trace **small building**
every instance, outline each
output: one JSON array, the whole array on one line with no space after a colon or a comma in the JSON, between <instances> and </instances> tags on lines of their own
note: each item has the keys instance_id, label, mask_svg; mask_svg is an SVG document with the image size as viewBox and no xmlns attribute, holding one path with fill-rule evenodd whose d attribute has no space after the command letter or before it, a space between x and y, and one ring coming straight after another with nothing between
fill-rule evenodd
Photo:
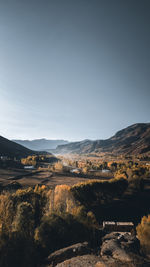
<instances>
[{"instance_id":1,"label":"small building","mask_svg":"<svg viewBox=\"0 0 150 267\"><path fill-rule=\"evenodd\" d=\"M108 169L102 169L102 173L110 173L110 170Z\"/></svg>"},{"instance_id":2,"label":"small building","mask_svg":"<svg viewBox=\"0 0 150 267\"><path fill-rule=\"evenodd\" d=\"M0 159L4 161L8 160L9 158L6 156L1 156Z\"/></svg>"},{"instance_id":3,"label":"small building","mask_svg":"<svg viewBox=\"0 0 150 267\"><path fill-rule=\"evenodd\" d=\"M133 222L120 222L108 221L104 221L103 224L103 230L107 231L108 232L132 232L134 230L134 226Z\"/></svg>"},{"instance_id":4,"label":"small building","mask_svg":"<svg viewBox=\"0 0 150 267\"><path fill-rule=\"evenodd\" d=\"M24 166L24 169L28 169L32 170L36 168L35 167L31 165L27 166Z\"/></svg>"},{"instance_id":5,"label":"small building","mask_svg":"<svg viewBox=\"0 0 150 267\"><path fill-rule=\"evenodd\" d=\"M82 169L77 168L73 168L75 169L70 170L71 173L80 174L81 170Z\"/></svg>"}]
</instances>

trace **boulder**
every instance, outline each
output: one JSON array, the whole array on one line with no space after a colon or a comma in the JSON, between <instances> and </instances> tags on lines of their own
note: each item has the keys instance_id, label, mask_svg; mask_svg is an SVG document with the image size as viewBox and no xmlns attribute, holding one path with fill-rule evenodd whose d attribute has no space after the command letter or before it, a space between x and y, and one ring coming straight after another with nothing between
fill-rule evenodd
<instances>
[{"instance_id":1,"label":"boulder","mask_svg":"<svg viewBox=\"0 0 150 267\"><path fill-rule=\"evenodd\" d=\"M132 258L131 253L133 253L139 255L140 253L140 244L138 239L130 234L126 233L125 234L114 232L111 233L104 236L102 241L101 251L100 253L102 257L112 257L123 262L128 262L132 261Z\"/></svg>"},{"instance_id":2,"label":"boulder","mask_svg":"<svg viewBox=\"0 0 150 267\"><path fill-rule=\"evenodd\" d=\"M128 252L131 252L136 254L140 254L140 243L138 239L137 240L136 236L128 235L130 234L127 234L123 235L119 240L121 244L121 247Z\"/></svg>"},{"instance_id":3,"label":"boulder","mask_svg":"<svg viewBox=\"0 0 150 267\"><path fill-rule=\"evenodd\" d=\"M107 234L102 238L102 242L104 242L106 240L117 239L120 235L120 233L116 232L112 232L108 234Z\"/></svg>"},{"instance_id":4,"label":"boulder","mask_svg":"<svg viewBox=\"0 0 150 267\"><path fill-rule=\"evenodd\" d=\"M101 261L100 257L99 257L95 255L89 254L91 255L87 254L89 255L78 256L70 259L58 264L58 265L55 266L58 267L109 267L102 262L104 261Z\"/></svg>"},{"instance_id":5,"label":"boulder","mask_svg":"<svg viewBox=\"0 0 150 267\"><path fill-rule=\"evenodd\" d=\"M119 248L119 244L117 240L113 240L113 239L111 240L106 240L102 243L101 250L101 256L107 255L108 256L112 256L113 252Z\"/></svg>"},{"instance_id":6,"label":"boulder","mask_svg":"<svg viewBox=\"0 0 150 267\"><path fill-rule=\"evenodd\" d=\"M82 243L78 243L68 247L58 250L51 254L50 254L46 260L46 266L49 266L51 263L51 266L57 266L55 265L66 260L72 258L76 256L78 256L90 253L91 251L88 245L88 242L84 242Z\"/></svg>"},{"instance_id":7,"label":"boulder","mask_svg":"<svg viewBox=\"0 0 150 267\"><path fill-rule=\"evenodd\" d=\"M105 242L103 242L101 249L101 256L109 256L122 261L127 261L127 262L131 261L131 259L129 255L125 252L126 251L122 249L118 240L113 240L114 239L110 240L106 240Z\"/></svg>"}]
</instances>

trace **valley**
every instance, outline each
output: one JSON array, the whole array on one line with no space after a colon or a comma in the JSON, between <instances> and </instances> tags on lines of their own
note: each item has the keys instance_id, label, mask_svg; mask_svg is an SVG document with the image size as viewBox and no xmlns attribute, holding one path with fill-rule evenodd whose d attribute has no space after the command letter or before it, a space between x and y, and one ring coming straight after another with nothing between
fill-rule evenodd
<instances>
[{"instance_id":1,"label":"valley","mask_svg":"<svg viewBox=\"0 0 150 267\"><path fill-rule=\"evenodd\" d=\"M109 267L128 266L138 267L149 266L149 260L147 250L150 246L146 237L143 239L145 228L143 229L142 220L149 220L150 208L150 165L149 134L149 124L145 125L137 124L121 131L109 140L103 142L99 141L85 141L77 143L71 143L59 146L53 150L54 154L44 151L29 150L28 148L2 137L0 139L0 220L2 227L0 238L4 238L4 232L8 238L3 241L0 249L6 251L7 261L3 256L0 262L0 266L5 260L10 265L11 259L16 265L16 259L11 254L11 249L16 256L18 249L17 247L21 239L24 245L22 249L30 247L36 256L25 259L26 265L33 266L48 267L57 266L69 266L64 264L68 264L72 267L76 264L82 263L84 267L88 266L87 260L95 267L99 264L104 264ZM113 222L132 223L135 233L137 230L137 236L125 232L125 236L120 233L120 240L125 240L127 248L124 248L124 242L116 241L115 232L109 233L102 228L103 222ZM70 251L70 246L74 246L77 251L74 258ZM129 251L130 243L134 244L135 248L130 254ZM108 257L106 247L108 247L112 257ZM55 257L55 264L50 261ZM135 141L137 150L134 150L134 143ZM9 248L8 243L14 244ZM23 258L18 257L21 263ZM108 241L104 242L108 235ZM111 251L111 244L113 244L113 248ZM82 251L82 247L86 244Z\"/></svg>"}]
</instances>

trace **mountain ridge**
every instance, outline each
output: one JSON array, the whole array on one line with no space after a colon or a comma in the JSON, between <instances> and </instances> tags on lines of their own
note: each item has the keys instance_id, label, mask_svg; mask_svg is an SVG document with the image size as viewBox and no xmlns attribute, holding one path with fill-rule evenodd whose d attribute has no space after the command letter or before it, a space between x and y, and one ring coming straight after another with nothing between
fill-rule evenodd
<instances>
[{"instance_id":1,"label":"mountain ridge","mask_svg":"<svg viewBox=\"0 0 150 267\"><path fill-rule=\"evenodd\" d=\"M22 145L27 148L32 150L39 151L54 149L59 145L67 144L70 143L66 140L58 139L59 140L55 139L57 140L42 138L41 139L25 140L21 140L13 139L12 141L21 145Z\"/></svg>"},{"instance_id":2,"label":"mountain ridge","mask_svg":"<svg viewBox=\"0 0 150 267\"><path fill-rule=\"evenodd\" d=\"M70 144L58 146L55 152L55 153L59 154L74 153L80 154L93 153L101 153L124 154L141 154L145 153L150 152L150 123L138 123L131 125L117 132L116 134L109 138L104 140L94 140L96 141L88 140L83 141L68 143Z\"/></svg>"}]
</instances>

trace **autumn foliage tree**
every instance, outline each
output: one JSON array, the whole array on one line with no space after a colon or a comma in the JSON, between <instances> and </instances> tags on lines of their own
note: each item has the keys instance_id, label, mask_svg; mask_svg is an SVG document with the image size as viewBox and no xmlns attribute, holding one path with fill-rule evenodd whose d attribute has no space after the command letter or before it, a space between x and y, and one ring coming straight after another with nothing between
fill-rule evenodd
<instances>
[{"instance_id":1,"label":"autumn foliage tree","mask_svg":"<svg viewBox=\"0 0 150 267\"><path fill-rule=\"evenodd\" d=\"M17 208L16 215L13 222L12 227L13 225L13 231L15 231L19 232L28 237L33 236L35 224L34 226L34 213L33 208L31 204L27 202L23 202L19 204Z\"/></svg>"},{"instance_id":2,"label":"autumn foliage tree","mask_svg":"<svg viewBox=\"0 0 150 267\"><path fill-rule=\"evenodd\" d=\"M110 202L114 197L118 197L121 196L126 189L128 185L128 183L126 179L122 178L118 179L112 179L108 181L92 180L89 181L84 183L80 183L73 186L70 189L74 197L77 201L83 205L88 208L92 205L102 204Z\"/></svg>"},{"instance_id":3,"label":"autumn foliage tree","mask_svg":"<svg viewBox=\"0 0 150 267\"><path fill-rule=\"evenodd\" d=\"M136 227L138 237L140 241L141 245L142 246L144 251L149 254L150 254L150 215L146 216L145 215L142 219L140 224L138 224L137 229Z\"/></svg>"}]
</instances>

